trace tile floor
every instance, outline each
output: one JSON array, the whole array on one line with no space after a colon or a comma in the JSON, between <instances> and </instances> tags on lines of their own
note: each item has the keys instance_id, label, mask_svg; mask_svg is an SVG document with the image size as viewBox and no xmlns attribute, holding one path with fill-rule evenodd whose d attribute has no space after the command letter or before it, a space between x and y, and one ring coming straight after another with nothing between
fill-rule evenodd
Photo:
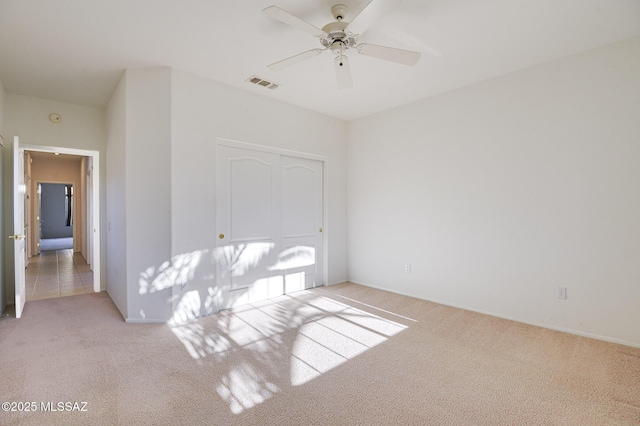
<instances>
[{"instance_id":1,"label":"tile floor","mask_svg":"<svg viewBox=\"0 0 640 426\"><path fill-rule=\"evenodd\" d=\"M26 300L29 301L89 293L93 292L93 273L81 253L74 253L72 248L56 250L42 251L40 255L31 257L26 270Z\"/></svg>"}]
</instances>

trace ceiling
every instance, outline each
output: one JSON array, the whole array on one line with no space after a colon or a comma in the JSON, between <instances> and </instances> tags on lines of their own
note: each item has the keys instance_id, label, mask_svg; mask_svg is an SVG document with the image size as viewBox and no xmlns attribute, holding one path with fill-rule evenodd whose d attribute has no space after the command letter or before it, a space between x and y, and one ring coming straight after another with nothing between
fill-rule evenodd
<instances>
[{"instance_id":1,"label":"ceiling","mask_svg":"<svg viewBox=\"0 0 640 426\"><path fill-rule=\"evenodd\" d=\"M353 89L337 90L331 54L327 52L280 71L269 70L265 65L320 46L314 37L266 16L261 11L267 6L276 5L320 28L333 20L329 8L336 3L346 4L350 11L345 20L364 7L368 0L252 0L234 1L200 0L0 0L0 77L6 92L96 107L106 105L125 68L169 66L344 120L350 120L528 67L640 35L640 0L404 0L402 6L378 21L359 40L423 52L417 65L410 67L363 56L352 50L348 51L354 83ZM281 84L278 89L271 90L246 82L253 75ZM373 4L389 0L373 0Z\"/></svg>"}]
</instances>

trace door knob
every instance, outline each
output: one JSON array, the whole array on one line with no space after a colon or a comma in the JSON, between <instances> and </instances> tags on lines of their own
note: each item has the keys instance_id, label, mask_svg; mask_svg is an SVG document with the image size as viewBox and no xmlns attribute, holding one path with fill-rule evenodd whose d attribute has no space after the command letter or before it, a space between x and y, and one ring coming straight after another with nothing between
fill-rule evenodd
<instances>
[{"instance_id":1,"label":"door knob","mask_svg":"<svg viewBox=\"0 0 640 426\"><path fill-rule=\"evenodd\" d=\"M219 234L219 239L224 239L225 235L224 237L224 234Z\"/></svg>"},{"instance_id":2,"label":"door knob","mask_svg":"<svg viewBox=\"0 0 640 426\"><path fill-rule=\"evenodd\" d=\"M17 240L21 240L25 238L25 235L15 234L16 235L11 235L7 238Z\"/></svg>"}]
</instances>

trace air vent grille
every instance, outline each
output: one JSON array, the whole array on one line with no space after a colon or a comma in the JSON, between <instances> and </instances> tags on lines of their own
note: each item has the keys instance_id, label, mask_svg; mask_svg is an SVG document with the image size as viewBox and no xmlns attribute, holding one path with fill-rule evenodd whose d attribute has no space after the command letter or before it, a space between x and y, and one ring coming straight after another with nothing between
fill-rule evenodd
<instances>
[{"instance_id":1,"label":"air vent grille","mask_svg":"<svg viewBox=\"0 0 640 426\"><path fill-rule=\"evenodd\" d=\"M265 87L269 89L276 89L282 85L266 80L254 75L254 76L250 77L247 81L254 84Z\"/></svg>"}]
</instances>

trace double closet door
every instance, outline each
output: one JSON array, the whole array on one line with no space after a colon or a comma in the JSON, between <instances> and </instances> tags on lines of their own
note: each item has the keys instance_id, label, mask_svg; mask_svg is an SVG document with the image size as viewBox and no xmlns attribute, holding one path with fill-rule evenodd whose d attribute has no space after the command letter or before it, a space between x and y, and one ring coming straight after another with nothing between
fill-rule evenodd
<instances>
[{"instance_id":1,"label":"double closet door","mask_svg":"<svg viewBox=\"0 0 640 426\"><path fill-rule=\"evenodd\" d=\"M323 183L323 162L316 160L222 144L216 146L216 180L217 278L221 309L259 301L324 284Z\"/></svg>"}]
</instances>

